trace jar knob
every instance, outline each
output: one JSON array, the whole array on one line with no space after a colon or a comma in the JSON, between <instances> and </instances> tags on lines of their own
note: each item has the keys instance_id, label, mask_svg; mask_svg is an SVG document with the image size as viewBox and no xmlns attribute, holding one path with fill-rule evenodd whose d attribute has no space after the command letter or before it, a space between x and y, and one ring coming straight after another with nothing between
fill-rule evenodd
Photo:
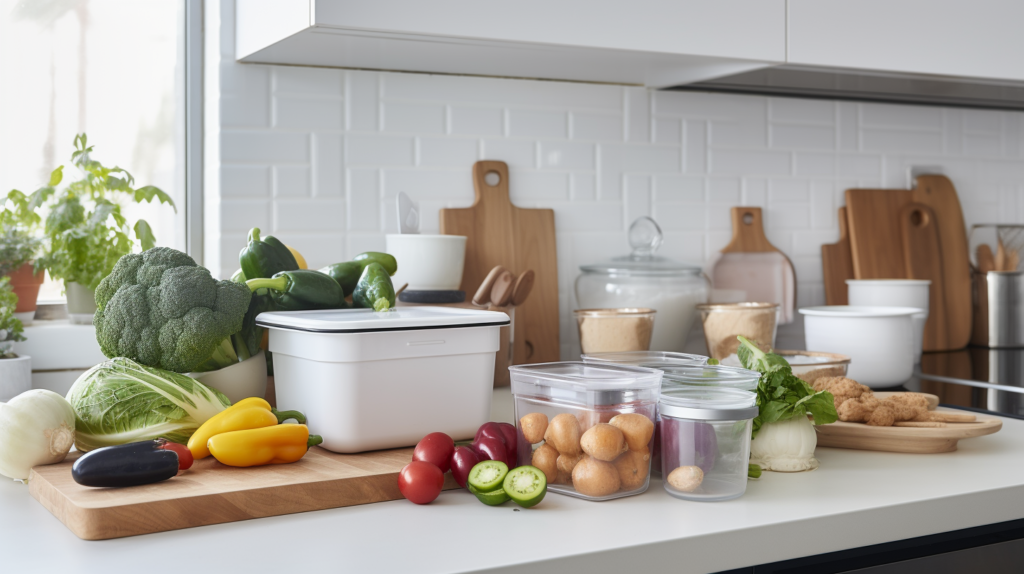
<instances>
[{"instance_id":1,"label":"jar knob","mask_svg":"<svg viewBox=\"0 0 1024 574\"><path fill-rule=\"evenodd\" d=\"M633 250L631 254L631 258L647 258L652 256L662 243L663 239L663 235L661 229L651 217L643 216L636 219L631 225L628 232L628 239Z\"/></svg>"}]
</instances>

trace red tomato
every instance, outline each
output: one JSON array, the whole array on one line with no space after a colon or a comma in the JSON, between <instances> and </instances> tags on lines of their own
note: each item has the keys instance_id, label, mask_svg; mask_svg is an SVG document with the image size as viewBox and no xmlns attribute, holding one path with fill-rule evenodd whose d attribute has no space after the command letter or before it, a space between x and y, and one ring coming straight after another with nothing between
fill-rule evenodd
<instances>
[{"instance_id":1,"label":"red tomato","mask_svg":"<svg viewBox=\"0 0 1024 574\"><path fill-rule=\"evenodd\" d=\"M451 457L450 464L453 477L460 487L465 488L467 483L468 475L472 468L481 461L479 454L474 450L467 446L457 446Z\"/></svg>"},{"instance_id":2,"label":"red tomato","mask_svg":"<svg viewBox=\"0 0 1024 574\"><path fill-rule=\"evenodd\" d=\"M168 441L164 442L156 448L161 449L170 450L177 453L179 461L179 470L185 470L191 467L194 461L193 455L186 446L176 443Z\"/></svg>"},{"instance_id":3,"label":"red tomato","mask_svg":"<svg viewBox=\"0 0 1024 574\"><path fill-rule=\"evenodd\" d=\"M400 472L398 479L398 486L403 496L415 504L428 504L437 498L443 488L444 480L444 475L438 467L430 463L421 461L413 461L404 467Z\"/></svg>"},{"instance_id":4,"label":"red tomato","mask_svg":"<svg viewBox=\"0 0 1024 574\"><path fill-rule=\"evenodd\" d=\"M471 444L474 448L481 456L481 460L489 460L500 461L508 464L506 446L502 439L485 436Z\"/></svg>"},{"instance_id":5,"label":"red tomato","mask_svg":"<svg viewBox=\"0 0 1024 574\"><path fill-rule=\"evenodd\" d=\"M435 432L427 435L417 444L414 450L413 457L413 461L424 461L435 465L444 473L450 469L450 460L455 448L453 439L445 433Z\"/></svg>"}]
</instances>

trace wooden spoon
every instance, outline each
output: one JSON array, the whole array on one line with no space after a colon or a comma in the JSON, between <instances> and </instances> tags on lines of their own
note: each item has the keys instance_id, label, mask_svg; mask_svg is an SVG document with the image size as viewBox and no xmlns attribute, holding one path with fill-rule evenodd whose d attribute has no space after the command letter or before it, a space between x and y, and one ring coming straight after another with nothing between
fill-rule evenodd
<instances>
[{"instance_id":1,"label":"wooden spoon","mask_svg":"<svg viewBox=\"0 0 1024 574\"><path fill-rule=\"evenodd\" d=\"M979 244L976 251L977 259L978 271L982 273L986 273L990 271L996 270L996 263L991 248L988 244Z\"/></svg>"},{"instance_id":2,"label":"wooden spoon","mask_svg":"<svg viewBox=\"0 0 1024 574\"><path fill-rule=\"evenodd\" d=\"M534 283L535 275L534 270L527 270L520 274L516 280L514 285L510 304L514 306L519 306L523 304L531 292Z\"/></svg>"},{"instance_id":3,"label":"wooden spoon","mask_svg":"<svg viewBox=\"0 0 1024 574\"><path fill-rule=\"evenodd\" d=\"M491 294L494 283L501 274L506 271L501 265L494 267L488 274L477 290L471 301L474 305L483 306L487 306L491 301Z\"/></svg>"},{"instance_id":4,"label":"wooden spoon","mask_svg":"<svg viewBox=\"0 0 1024 574\"><path fill-rule=\"evenodd\" d=\"M491 304L498 307L504 307L508 305L512 297L515 280L515 276L510 272L502 269L502 273L495 280L491 290L490 299Z\"/></svg>"}]
</instances>

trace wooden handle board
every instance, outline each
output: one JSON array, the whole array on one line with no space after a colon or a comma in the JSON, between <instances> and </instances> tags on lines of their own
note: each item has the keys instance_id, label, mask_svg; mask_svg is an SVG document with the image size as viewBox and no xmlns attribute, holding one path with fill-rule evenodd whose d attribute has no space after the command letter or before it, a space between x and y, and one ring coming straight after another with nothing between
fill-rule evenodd
<instances>
[{"instance_id":1,"label":"wooden handle board","mask_svg":"<svg viewBox=\"0 0 1024 574\"><path fill-rule=\"evenodd\" d=\"M440 210L440 228L442 234L467 236L466 257L461 290L475 292L490 270L501 264L514 273L521 273L529 268L535 271L534 287L528 300L517 309L517 330L514 342L513 357L516 364L559 361L560 357L559 344L559 325L558 276L554 211L550 209L525 209L514 206L509 199L509 167L502 161L479 161L472 167L476 199L471 207L459 209L448 208ZM497 174L499 182L493 186L486 183L486 175L492 172Z\"/></svg>"},{"instance_id":2,"label":"wooden handle board","mask_svg":"<svg viewBox=\"0 0 1024 574\"><path fill-rule=\"evenodd\" d=\"M845 280L855 278L847 221L846 206L838 208L838 221L840 236L836 244L822 244L822 261L824 286L827 305L848 305L848 287Z\"/></svg>"},{"instance_id":3,"label":"wooden handle board","mask_svg":"<svg viewBox=\"0 0 1024 574\"><path fill-rule=\"evenodd\" d=\"M923 349L940 349L949 348L947 317L943 309L946 298L943 277L943 264L936 217L934 211L926 205L912 202L904 205L898 214L902 236L902 245L907 279L931 280L929 295L929 315L924 329Z\"/></svg>"},{"instance_id":4,"label":"wooden handle board","mask_svg":"<svg viewBox=\"0 0 1024 574\"><path fill-rule=\"evenodd\" d=\"M101 540L272 516L401 499L397 484L398 471L412 460L412 448L344 455L314 447L297 463L247 468L226 467L210 457L195 462L193 467L166 481L154 484L127 488L91 488L78 485L70 476L75 453L62 463L32 468L29 481L30 494L83 540ZM445 489L459 488L449 473L446 477Z\"/></svg>"}]
</instances>

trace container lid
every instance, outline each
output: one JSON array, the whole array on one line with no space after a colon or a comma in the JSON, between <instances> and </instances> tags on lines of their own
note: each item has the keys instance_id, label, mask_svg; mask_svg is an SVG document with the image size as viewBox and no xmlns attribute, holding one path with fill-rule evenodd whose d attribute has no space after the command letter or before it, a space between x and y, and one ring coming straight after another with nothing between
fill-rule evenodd
<instances>
[{"instance_id":1,"label":"container lid","mask_svg":"<svg viewBox=\"0 0 1024 574\"><path fill-rule=\"evenodd\" d=\"M609 364L598 365L581 362L556 362L525 365L510 366L509 370L514 383L530 384L576 391L628 391L660 388L662 372L654 369L632 366Z\"/></svg>"},{"instance_id":2,"label":"container lid","mask_svg":"<svg viewBox=\"0 0 1024 574\"><path fill-rule=\"evenodd\" d=\"M689 366L670 366L660 367L664 373L663 380L663 387L672 384L693 387L712 387L753 391L757 386L760 376L760 372L737 367L714 365L691 365Z\"/></svg>"},{"instance_id":3,"label":"container lid","mask_svg":"<svg viewBox=\"0 0 1024 574\"><path fill-rule=\"evenodd\" d=\"M662 416L695 420L743 420L756 418L759 411L756 405L756 396L754 392L739 389L705 386L672 386L663 387L659 399L659 411Z\"/></svg>"},{"instance_id":4,"label":"container lid","mask_svg":"<svg viewBox=\"0 0 1024 574\"><path fill-rule=\"evenodd\" d=\"M627 351L625 352L609 352L585 354L581 356L584 363L633 365L651 368L659 368L667 366L702 365L707 362L708 357L700 355L673 352L653 351Z\"/></svg>"},{"instance_id":5,"label":"container lid","mask_svg":"<svg viewBox=\"0 0 1024 574\"><path fill-rule=\"evenodd\" d=\"M896 286L929 286L932 280L898 279L846 279L845 282L848 285L873 285Z\"/></svg>"},{"instance_id":6,"label":"container lid","mask_svg":"<svg viewBox=\"0 0 1024 574\"><path fill-rule=\"evenodd\" d=\"M701 272L701 267L674 261L670 259L653 255L662 243L663 235L657 223L649 217L644 216L635 220L630 227L628 234L629 243L633 250L631 254L614 258L608 261L580 266L583 272L613 275L662 276L698 276Z\"/></svg>"},{"instance_id":7,"label":"container lid","mask_svg":"<svg viewBox=\"0 0 1024 574\"><path fill-rule=\"evenodd\" d=\"M505 313L460 308L423 306L419 307L400 307L384 312L376 312L371 309L353 309L265 312L256 317L256 325L266 328L325 333L349 333L491 326L509 325L509 318Z\"/></svg>"},{"instance_id":8,"label":"container lid","mask_svg":"<svg viewBox=\"0 0 1024 574\"><path fill-rule=\"evenodd\" d=\"M841 305L823 306L802 308L798 311L804 315L831 317L870 318L908 316L921 313L923 309L912 307L855 306Z\"/></svg>"}]
</instances>

